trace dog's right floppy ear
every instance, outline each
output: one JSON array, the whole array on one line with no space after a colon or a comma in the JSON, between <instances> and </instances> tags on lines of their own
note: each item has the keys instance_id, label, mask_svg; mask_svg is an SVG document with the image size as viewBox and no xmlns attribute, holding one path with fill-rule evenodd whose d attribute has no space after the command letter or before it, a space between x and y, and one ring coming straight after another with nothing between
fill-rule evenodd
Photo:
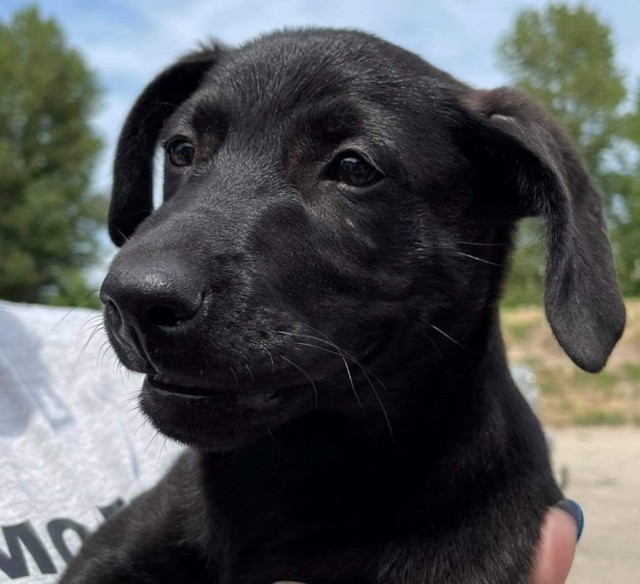
<instances>
[{"instance_id":1,"label":"dog's right floppy ear","mask_svg":"<svg viewBox=\"0 0 640 584\"><path fill-rule=\"evenodd\" d=\"M164 122L182 102L197 90L204 76L219 58L224 49L216 44L203 50L188 55L158 75L144 90L129 113L118 141L114 166L114 178L109 213L109 233L112 240L118 247L124 244L133 233L137 227L153 211L153 158L160 130Z\"/></svg>"},{"instance_id":2,"label":"dog's right floppy ear","mask_svg":"<svg viewBox=\"0 0 640 584\"><path fill-rule=\"evenodd\" d=\"M516 90L501 88L493 91L472 91L466 96L465 103L473 117L470 121L472 150L486 178L501 194L502 204L511 208L515 217L536 216L541 218L545 226L547 257L545 285L545 310L554 335L569 357L580 367L594 373L604 366L625 325L625 311L618 285L604 219L600 194L586 171L578 154L565 133L535 102Z\"/></svg>"}]
</instances>

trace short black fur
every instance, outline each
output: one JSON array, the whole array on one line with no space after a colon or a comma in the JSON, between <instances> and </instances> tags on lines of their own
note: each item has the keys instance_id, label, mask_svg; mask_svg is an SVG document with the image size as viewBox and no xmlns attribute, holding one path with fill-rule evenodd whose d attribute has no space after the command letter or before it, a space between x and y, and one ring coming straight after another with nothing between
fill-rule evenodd
<instances>
[{"instance_id":1,"label":"short black fur","mask_svg":"<svg viewBox=\"0 0 640 584\"><path fill-rule=\"evenodd\" d=\"M499 327L498 302L515 224L523 216L539 216L545 225L548 256L545 305L553 332L569 356L586 371L601 370L624 327L624 309L617 286L599 196L568 138L538 106L513 89L478 92L408 52L371 36L352 31L309 29L273 33L237 49L210 47L175 64L147 87L127 120L118 148L110 221L112 238L121 248L101 289L110 339L123 365L147 375L141 394L141 408L160 431L191 446L164 480L93 534L62 580L66 583L165 582L259 584L288 579L311 583L513 584L526 582L545 511L562 497L553 478L541 427L510 377ZM194 162L177 167L166 157L163 205L151 209L151 159L158 139L172 149L176 139L186 143ZM344 158L376 179L362 186L334 172Z\"/></svg>"}]
</instances>

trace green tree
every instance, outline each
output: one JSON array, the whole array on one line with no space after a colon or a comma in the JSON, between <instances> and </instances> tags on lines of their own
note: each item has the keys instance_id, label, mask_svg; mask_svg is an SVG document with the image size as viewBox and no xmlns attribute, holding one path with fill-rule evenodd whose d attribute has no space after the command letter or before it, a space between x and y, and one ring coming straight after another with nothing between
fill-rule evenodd
<instances>
[{"instance_id":1,"label":"green tree","mask_svg":"<svg viewBox=\"0 0 640 584\"><path fill-rule=\"evenodd\" d=\"M512 30L503 37L497 49L500 64L509 76L511 83L542 102L568 132L584 158L587 167L599 183L605 195L605 206L609 222L619 274L624 293L638 295L640 289L640 242L633 232L640 228L640 184L635 178L638 172L637 155L640 144L640 116L626 112L629 94L624 73L616 66L611 27L599 19L597 14L583 5L550 4L542 10L523 10L518 14ZM514 256L508 303L538 301L542 293L542 252L532 222L524 222L519 234L519 249Z\"/></svg>"},{"instance_id":2,"label":"green tree","mask_svg":"<svg viewBox=\"0 0 640 584\"><path fill-rule=\"evenodd\" d=\"M95 77L78 52L68 47L61 28L52 20L43 18L36 8L31 7L15 13L9 22L0 24L0 179L0 297L16 301L76 304L95 304L82 272L97 259L98 247L95 229L105 221L105 199L90 191L91 175L101 143L88 123L99 99L99 90Z\"/></svg>"}]
</instances>

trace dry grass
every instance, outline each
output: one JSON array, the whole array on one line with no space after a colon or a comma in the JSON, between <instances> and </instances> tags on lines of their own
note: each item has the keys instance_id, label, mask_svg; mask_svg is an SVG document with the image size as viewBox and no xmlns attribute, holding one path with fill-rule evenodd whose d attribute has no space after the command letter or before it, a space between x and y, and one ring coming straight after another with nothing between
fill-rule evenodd
<instances>
[{"instance_id":1,"label":"dry grass","mask_svg":"<svg viewBox=\"0 0 640 584\"><path fill-rule=\"evenodd\" d=\"M587 425L640 425L640 299L626 300L627 312L627 327L623 336L613 353L605 370L599 374L593 375L580 371L559 348L551 333L541 308L531 307L502 310L502 324L511 364L520 363L530 366L536 375L538 385L541 390L540 414L544 423L550 426Z\"/></svg>"}]
</instances>

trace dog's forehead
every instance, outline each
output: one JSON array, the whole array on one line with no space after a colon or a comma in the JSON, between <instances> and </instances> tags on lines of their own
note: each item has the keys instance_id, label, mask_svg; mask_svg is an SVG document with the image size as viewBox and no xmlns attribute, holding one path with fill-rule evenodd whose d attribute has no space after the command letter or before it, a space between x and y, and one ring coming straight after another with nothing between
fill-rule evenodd
<instances>
[{"instance_id":1,"label":"dog's forehead","mask_svg":"<svg viewBox=\"0 0 640 584\"><path fill-rule=\"evenodd\" d=\"M412 53L368 34L355 31L323 29L303 29L278 32L261 37L237 49L229 51L211 70L202 86L207 95L219 95L242 111L262 105L271 113L287 111L299 104L347 96L353 99L379 103L393 107L394 103L404 103L416 96L419 89L433 93L434 88L456 81Z\"/></svg>"}]
</instances>

